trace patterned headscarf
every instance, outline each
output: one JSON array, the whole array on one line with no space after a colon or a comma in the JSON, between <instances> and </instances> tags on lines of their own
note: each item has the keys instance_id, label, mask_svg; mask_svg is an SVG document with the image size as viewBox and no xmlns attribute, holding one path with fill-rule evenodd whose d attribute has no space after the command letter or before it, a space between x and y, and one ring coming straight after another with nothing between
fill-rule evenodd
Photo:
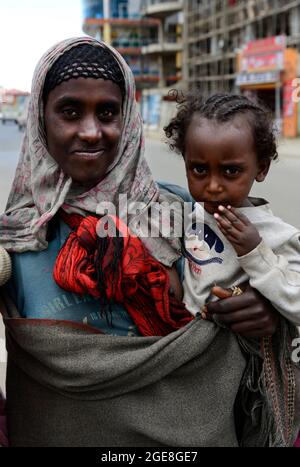
<instances>
[{"instance_id":1,"label":"patterned headscarf","mask_svg":"<svg viewBox=\"0 0 300 467\"><path fill-rule=\"evenodd\" d=\"M153 201L161 200L160 194L144 156L144 142L141 118L135 100L135 86L133 74L123 58L115 49L90 37L79 37L62 41L48 50L40 60L34 72L26 131L23 139L20 156L5 213L0 218L0 244L10 252L39 251L47 248L47 225L61 207L68 213L88 214L99 213L98 207L100 202L110 202L118 206L119 194L127 194L129 201L145 202L148 207ZM123 103L123 130L116 157L108 169L106 177L89 191L83 192L83 187L76 188L69 176L65 174L48 152L45 135L43 100L43 89L47 73L59 57L69 50L81 44L88 44L108 50L119 64L124 75L125 87L125 95ZM145 244L154 257L167 265L171 264L179 257L180 241L160 238L142 238Z\"/></svg>"}]
</instances>

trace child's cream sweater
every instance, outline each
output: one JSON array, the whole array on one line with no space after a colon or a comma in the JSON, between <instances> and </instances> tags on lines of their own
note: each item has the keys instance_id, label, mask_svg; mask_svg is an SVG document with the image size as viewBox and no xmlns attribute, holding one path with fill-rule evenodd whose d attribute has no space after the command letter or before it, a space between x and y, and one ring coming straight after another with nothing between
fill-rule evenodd
<instances>
[{"instance_id":1,"label":"child's cream sweater","mask_svg":"<svg viewBox=\"0 0 300 467\"><path fill-rule=\"evenodd\" d=\"M1 286L10 278L11 274L11 260L9 255L5 249L1 247L0 248L0 286Z\"/></svg>"},{"instance_id":2,"label":"child's cream sweater","mask_svg":"<svg viewBox=\"0 0 300 467\"><path fill-rule=\"evenodd\" d=\"M300 322L300 231L279 218L274 216L268 204L255 207L245 207L239 208L239 212L244 213L257 228L262 238L261 243L246 255L238 257L232 246L219 229L213 216L204 211L202 206L196 202L194 211L198 213L198 227L193 223L192 215L190 223L186 225L185 240L185 263L183 287L184 291L184 302L187 308L192 314L196 314L206 302L214 298L210 294L211 288L216 285L226 288L249 281L250 285L257 290L270 301L277 310L290 321L299 326Z\"/></svg>"}]
</instances>

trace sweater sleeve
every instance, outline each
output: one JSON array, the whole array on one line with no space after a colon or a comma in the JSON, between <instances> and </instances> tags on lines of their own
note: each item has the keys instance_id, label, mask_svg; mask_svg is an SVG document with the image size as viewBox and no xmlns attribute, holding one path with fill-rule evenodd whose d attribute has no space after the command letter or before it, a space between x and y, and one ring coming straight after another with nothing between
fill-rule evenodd
<instances>
[{"instance_id":1,"label":"sweater sleeve","mask_svg":"<svg viewBox=\"0 0 300 467\"><path fill-rule=\"evenodd\" d=\"M277 310L287 319L296 325L300 325L300 244L299 233L297 233L287 242L283 245L275 252L262 240L260 244L253 250L246 255L238 258L239 263L243 270L248 274L250 285L257 290L270 301Z\"/></svg>"},{"instance_id":2,"label":"sweater sleeve","mask_svg":"<svg viewBox=\"0 0 300 467\"><path fill-rule=\"evenodd\" d=\"M1 286L6 282L7 282L11 275L11 261L10 257L8 253L4 248L0 247L0 286Z\"/></svg>"}]
</instances>

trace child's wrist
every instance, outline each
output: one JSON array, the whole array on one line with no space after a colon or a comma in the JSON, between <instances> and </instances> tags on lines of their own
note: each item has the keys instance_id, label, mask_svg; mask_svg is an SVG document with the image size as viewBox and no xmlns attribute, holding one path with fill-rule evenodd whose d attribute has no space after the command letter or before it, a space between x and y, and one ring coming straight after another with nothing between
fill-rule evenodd
<instances>
[{"instance_id":1,"label":"child's wrist","mask_svg":"<svg viewBox=\"0 0 300 467\"><path fill-rule=\"evenodd\" d=\"M237 245L234 247L238 257L241 257L246 255L250 253L256 249L258 247L262 240L262 239L259 235L254 239L249 240L249 242L246 247L246 245L240 246L242 245Z\"/></svg>"}]
</instances>

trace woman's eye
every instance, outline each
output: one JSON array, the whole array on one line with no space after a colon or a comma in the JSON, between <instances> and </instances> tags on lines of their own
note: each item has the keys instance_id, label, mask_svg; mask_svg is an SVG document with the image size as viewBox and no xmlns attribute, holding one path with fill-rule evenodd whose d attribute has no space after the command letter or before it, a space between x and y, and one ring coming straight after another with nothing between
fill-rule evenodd
<instances>
[{"instance_id":1,"label":"woman's eye","mask_svg":"<svg viewBox=\"0 0 300 467\"><path fill-rule=\"evenodd\" d=\"M78 112L74 109L63 109L63 111L62 112L65 117L69 119L74 119L78 117Z\"/></svg>"},{"instance_id":2,"label":"woman's eye","mask_svg":"<svg viewBox=\"0 0 300 467\"><path fill-rule=\"evenodd\" d=\"M115 113L111 110L109 109L105 109L107 110L104 110L98 113L99 120L100 119L104 119L104 120L108 119L107 120L112 118L114 114Z\"/></svg>"}]
</instances>

